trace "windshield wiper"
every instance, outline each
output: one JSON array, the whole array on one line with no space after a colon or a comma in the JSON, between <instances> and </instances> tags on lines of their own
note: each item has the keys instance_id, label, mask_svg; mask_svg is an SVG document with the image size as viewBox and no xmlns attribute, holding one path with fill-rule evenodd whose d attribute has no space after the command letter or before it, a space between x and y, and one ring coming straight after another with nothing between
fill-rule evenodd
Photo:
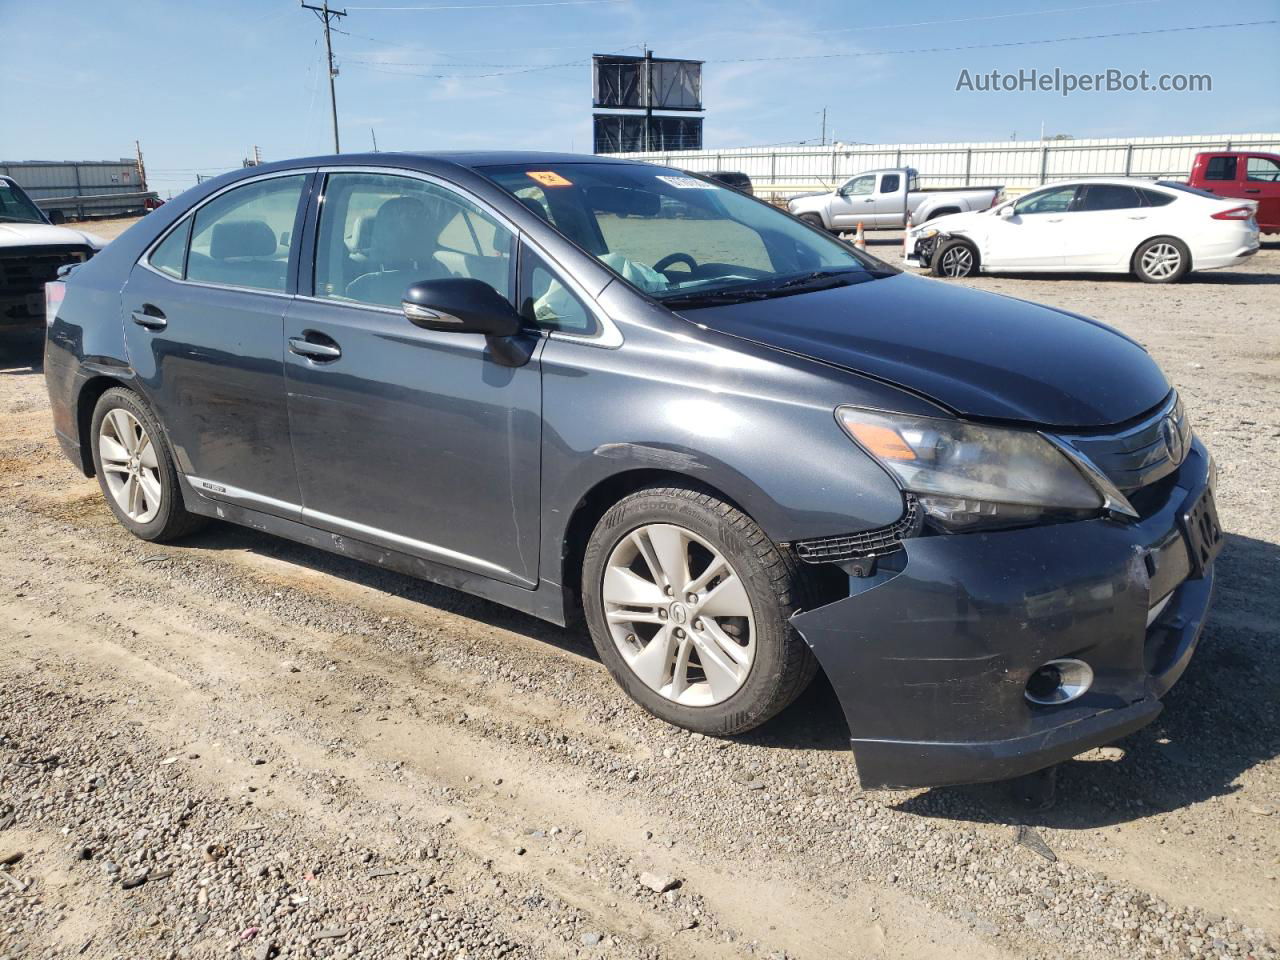
<instances>
[{"instance_id":1,"label":"windshield wiper","mask_svg":"<svg viewBox=\"0 0 1280 960\"><path fill-rule=\"evenodd\" d=\"M37 220L33 220L7 215L0 215L0 221L4 222L25 223L43 223L43 221Z\"/></svg>"}]
</instances>

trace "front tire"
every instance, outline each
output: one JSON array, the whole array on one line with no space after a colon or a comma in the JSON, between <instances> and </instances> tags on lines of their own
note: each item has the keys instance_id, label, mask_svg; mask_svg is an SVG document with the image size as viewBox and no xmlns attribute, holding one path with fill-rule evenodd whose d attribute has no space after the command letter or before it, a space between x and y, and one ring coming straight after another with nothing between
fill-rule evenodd
<instances>
[{"instance_id":1,"label":"front tire","mask_svg":"<svg viewBox=\"0 0 1280 960\"><path fill-rule=\"evenodd\" d=\"M968 242L961 240L951 240L942 244L935 252L931 261L931 270L934 276L953 278L967 277L977 274L979 261L977 250Z\"/></svg>"},{"instance_id":2,"label":"front tire","mask_svg":"<svg viewBox=\"0 0 1280 960\"><path fill-rule=\"evenodd\" d=\"M1178 239L1171 237L1157 237L1145 242L1135 252L1132 262L1132 272L1139 280L1149 283L1173 283L1181 279L1191 268L1191 258L1188 248Z\"/></svg>"},{"instance_id":3,"label":"front tire","mask_svg":"<svg viewBox=\"0 0 1280 960\"><path fill-rule=\"evenodd\" d=\"M204 525L205 519L188 512L183 505L174 462L158 423L140 398L128 389L116 387L104 392L95 406L89 438L96 475L109 507L123 526L136 536L147 541L166 542L180 538Z\"/></svg>"},{"instance_id":4,"label":"front tire","mask_svg":"<svg viewBox=\"0 0 1280 960\"><path fill-rule=\"evenodd\" d=\"M828 232L824 224L820 215L816 213L805 213L799 215L799 218L817 229Z\"/></svg>"},{"instance_id":5,"label":"front tire","mask_svg":"<svg viewBox=\"0 0 1280 960\"><path fill-rule=\"evenodd\" d=\"M592 639L606 667L631 698L660 719L692 731L717 736L742 733L764 723L792 702L816 673L816 662L804 642L786 622L797 607L800 582L793 561L779 550L749 517L708 493L688 487L644 489L623 499L604 515L590 537L582 564L584 610Z\"/></svg>"}]
</instances>

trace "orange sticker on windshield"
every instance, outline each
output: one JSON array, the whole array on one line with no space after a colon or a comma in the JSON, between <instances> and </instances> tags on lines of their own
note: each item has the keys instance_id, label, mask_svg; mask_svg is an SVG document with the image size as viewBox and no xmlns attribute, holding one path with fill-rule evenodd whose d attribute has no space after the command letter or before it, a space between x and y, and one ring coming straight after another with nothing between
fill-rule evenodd
<instances>
[{"instance_id":1,"label":"orange sticker on windshield","mask_svg":"<svg viewBox=\"0 0 1280 960\"><path fill-rule=\"evenodd\" d=\"M555 187L572 186L571 182L559 174L553 171L527 171L527 176L534 180L545 187Z\"/></svg>"}]
</instances>

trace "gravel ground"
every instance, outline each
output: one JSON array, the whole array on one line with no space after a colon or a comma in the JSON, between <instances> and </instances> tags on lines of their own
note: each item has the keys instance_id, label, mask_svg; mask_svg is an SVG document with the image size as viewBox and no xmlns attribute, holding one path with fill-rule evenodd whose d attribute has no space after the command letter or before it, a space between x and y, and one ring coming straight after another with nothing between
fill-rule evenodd
<instances>
[{"instance_id":1,"label":"gravel ground","mask_svg":"<svg viewBox=\"0 0 1280 960\"><path fill-rule=\"evenodd\" d=\"M1280 472L1280 245L1272 243L1246 267L1166 288L1092 277L975 279L971 285L1093 314L1143 341L1169 373L1222 466L1220 509L1231 539L1221 561L1218 601L1198 656L1155 726L1061 766L1052 799L1039 780L957 789L860 793L837 704L822 681L767 728L730 742L686 734L645 715L616 690L585 638L466 596L240 529L219 525L175 547L135 541L113 522L93 481L79 477L53 442L37 346L13 337L0 342L0 903L0 957L330 957L833 958L1277 958L1280 954L1280 681L1275 670L1280 616L1280 520L1271 505ZM893 255L893 236L876 234L871 247Z\"/></svg>"}]
</instances>

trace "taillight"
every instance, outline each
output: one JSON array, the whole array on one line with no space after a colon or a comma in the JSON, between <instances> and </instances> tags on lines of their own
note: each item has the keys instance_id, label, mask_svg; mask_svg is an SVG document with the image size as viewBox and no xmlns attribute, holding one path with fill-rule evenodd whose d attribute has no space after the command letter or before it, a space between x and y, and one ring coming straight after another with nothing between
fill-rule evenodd
<instances>
[{"instance_id":1,"label":"taillight","mask_svg":"<svg viewBox=\"0 0 1280 960\"><path fill-rule=\"evenodd\" d=\"M56 317L57 312L65 297L66 285L61 281L52 281L45 284L46 316L46 324L51 327Z\"/></svg>"},{"instance_id":2,"label":"taillight","mask_svg":"<svg viewBox=\"0 0 1280 960\"><path fill-rule=\"evenodd\" d=\"M1253 208L1250 206L1241 206L1239 207L1231 208L1211 215L1212 219L1241 221L1250 219L1253 215Z\"/></svg>"}]
</instances>

